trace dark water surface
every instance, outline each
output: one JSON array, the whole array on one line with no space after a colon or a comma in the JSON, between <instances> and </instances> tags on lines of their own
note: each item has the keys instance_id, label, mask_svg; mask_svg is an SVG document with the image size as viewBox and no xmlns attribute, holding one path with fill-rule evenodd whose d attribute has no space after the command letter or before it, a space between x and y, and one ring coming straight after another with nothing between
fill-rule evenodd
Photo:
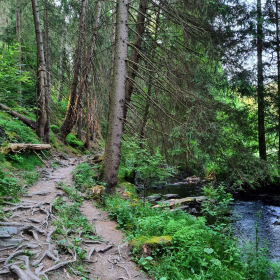
<instances>
[{"instance_id":1,"label":"dark water surface","mask_svg":"<svg viewBox=\"0 0 280 280\"><path fill-rule=\"evenodd\" d=\"M232 206L232 213L234 218L232 223L235 235L240 243L242 245L250 240L254 241L256 231L255 227L258 219L257 216L258 211L261 211L261 217L258 222L258 237L262 240L261 245L269 247L270 257L272 261L280 261L280 207L268 205L265 205L263 202L259 201L235 201ZM168 184L165 186L159 186L156 188L151 188L146 191L147 196L158 193L163 194L178 194L178 198L182 198L190 196L199 196L203 195L203 190L199 185L188 183L184 181ZM266 245L265 239L268 244Z\"/></svg>"},{"instance_id":2,"label":"dark water surface","mask_svg":"<svg viewBox=\"0 0 280 280\"><path fill-rule=\"evenodd\" d=\"M203 191L200 187L195 184L184 182L174 182L176 183L171 183L164 186L165 185L160 185L154 188L150 188L146 190L147 197L148 196L153 194L157 194L159 193L164 195L165 194L178 194L178 198L183 198L188 197L199 196L203 195Z\"/></svg>"},{"instance_id":3,"label":"dark water surface","mask_svg":"<svg viewBox=\"0 0 280 280\"><path fill-rule=\"evenodd\" d=\"M256 226L257 220L258 222L258 235L261 240L261 246L268 247L271 260L276 261L280 261L280 207L277 206L265 205L260 201L236 201L232 208L233 214L238 216L233 223L235 235L238 239L241 245L242 244L249 240L255 240L256 232ZM257 215L258 211L261 211L261 217L258 221ZM266 240L268 244L266 246L265 242Z\"/></svg>"}]
</instances>

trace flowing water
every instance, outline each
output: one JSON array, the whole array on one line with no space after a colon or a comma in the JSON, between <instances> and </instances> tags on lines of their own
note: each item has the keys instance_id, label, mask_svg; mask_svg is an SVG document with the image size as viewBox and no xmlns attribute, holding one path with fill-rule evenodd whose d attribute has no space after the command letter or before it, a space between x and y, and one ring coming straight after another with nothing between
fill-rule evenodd
<instances>
[{"instance_id":1,"label":"flowing water","mask_svg":"<svg viewBox=\"0 0 280 280\"><path fill-rule=\"evenodd\" d=\"M261 241L261 246L268 247L271 260L276 261L280 261L280 207L265 204L259 200L253 201L235 201L232 205L232 216L233 218L232 223L235 235L238 239L239 243L243 245L248 241L255 241L256 226L257 220L258 222L258 235ZM184 181L182 182L177 182L168 184L165 186L160 185L154 188L149 188L146 192L148 196L154 194L178 194L178 198L182 198L190 196L199 196L203 195L203 191L200 185L189 183ZM261 216L258 220L257 214L260 210Z\"/></svg>"}]
</instances>

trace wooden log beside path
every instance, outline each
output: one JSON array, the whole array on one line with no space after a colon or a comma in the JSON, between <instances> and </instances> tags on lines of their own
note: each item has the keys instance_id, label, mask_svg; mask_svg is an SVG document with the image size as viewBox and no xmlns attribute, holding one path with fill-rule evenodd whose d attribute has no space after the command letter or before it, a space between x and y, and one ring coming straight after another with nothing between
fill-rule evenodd
<instances>
[{"instance_id":1,"label":"wooden log beside path","mask_svg":"<svg viewBox=\"0 0 280 280\"><path fill-rule=\"evenodd\" d=\"M199 196L197 197L188 197L180 199L172 199L164 201L161 201L161 203L157 205L153 206L153 208L157 208L164 207L174 208L176 206L190 204L188 203L194 202L201 203L201 202L206 200L210 200L208 197L204 196Z\"/></svg>"},{"instance_id":2,"label":"wooden log beside path","mask_svg":"<svg viewBox=\"0 0 280 280\"><path fill-rule=\"evenodd\" d=\"M4 155L9 153L10 152L16 152L28 150L47 150L51 149L51 145L49 144L34 144L16 143L9 143L9 144L1 148L1 154L3 154Z\"/></svg>"}]
</instances>

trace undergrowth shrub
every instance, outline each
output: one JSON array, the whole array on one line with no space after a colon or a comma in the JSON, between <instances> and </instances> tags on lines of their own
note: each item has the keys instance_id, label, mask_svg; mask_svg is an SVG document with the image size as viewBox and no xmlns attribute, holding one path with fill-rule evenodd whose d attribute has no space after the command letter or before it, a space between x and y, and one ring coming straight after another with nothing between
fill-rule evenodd
<instances>
[{"instance_id":1,"label":"undergrowth shrub","mask_svg":"<svg viewBox=\"0 0 280 280\"><path fill-rule=\"evenodd\" d=\"M7 160L9 160L11 163L13 167L27 171L33 171L36 166L42 166L42 163L40 159L34 154L30 151L24 151L26 152L20 154L14 153L16 154L9 153L9 154L5 156Z\"/></svg>"},{"instance_id":2,"label":"undergrowth shrub","mask_svg":"<svg viewBox=\"0 0 280 280\"><path fill-rule=\"evenodd\" d=\"M154 275L155 279L164 280L184 279L188 280L195 279L207 279L211 280L222 279L230 279L234 280L243 279L256 279L260 280L271 279L280 279L279 274L279 266L272 264L267 257L259 251L259 261L255 263L248 259L248 255L239 248L236 241L231 235L230 230L224 231L224 225L207 227L206 220L202 217L197 218L180 210L177 210L172 212L153 208L148 204L144 204L136 201L123 200L117 196L106 198L107 209L109 212L109 216L117 221L120 227L126 230L129 240L143 240L142 246L148 238L154 236L172 236L172 244L168 246L161 244L153 249L151 255L145 258L141 257L142 253L141 244L134 248L135 259L143 269Z\"/></svg>"},{"instance_id":3,"label":"undergrowth shrub","mask_svg":"<svg viewBox=\"0 0 280 280\"><path fill-rule=\"evenodd\" d=\"M73 147L79 149L83 149L84 145L83 146L83 142L79 141L74 135L70 133L70 134L67 135L66 140L67 144L68 144Z\"/></svg>"},{"instance_id":4,"label":"undergrowth shrub","mask_svg":"<svg viewBox=\"0 0 280 280\"><path fill-rule=\"evenodd\" d=\"M25 125L20 121L15 118L11 119L11 117L1 113L0 118L0 125L5 131L5 133L7 137L10 142L20 143L32 143L36 144L40 143L35 133L32 129Z\"/></svg>"},{"instance_id":5,"label":"undergrowth shrub","mask_svg":"<svg viewBox=\"0 0 280 280\"><path fill-rule=\"evenodd\" d=\"M16 197L18 192L20 189L20 187L16 178L7 175L11 175L11 174L7 172L5 173L1 171L0 172L0 197L5 196L11 196Z\"/></svg>"},{"instance_id":6,"label":"undergrowth shrub","mask_svg":"<svg viewBox=\"0 0 280 280\"><path fill-rule=\"evenodd\" d=\"M83 191L88 188L93 187L96 183L94 176L96 175L96 171L94 171L92 167L87 163L82 163L78 165L73 172L73 178L75 182L76 187L81 190Z\"/></svg>"},{"instance_id":7,"label":"undergrowth shrub","mask_svg":"<svg viewBox=\"0 0 280 280\"><path fill-rule=\"evenodd\" d=\"M58 133L59 129L60 128L56 125L52 125L50 126L52 131L52 132L57 133Z\"/></svg>"}]
</instances>

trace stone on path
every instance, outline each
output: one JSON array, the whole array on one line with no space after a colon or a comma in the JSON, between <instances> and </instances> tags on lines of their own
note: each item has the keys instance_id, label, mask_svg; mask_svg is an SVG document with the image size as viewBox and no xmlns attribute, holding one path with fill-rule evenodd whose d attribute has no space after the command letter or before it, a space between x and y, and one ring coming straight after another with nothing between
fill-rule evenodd
<instances>
[{"instance_id":1,"label":"stone on path","mask_svg":"<svg viewBox=\"0 0 280 280\"><path fill-rule=\"evenodd\" d=\"M2 248L14 246L18 245L24 240L22 239L16 239L12 238L9 238L5 239L0 239L0 248Z\"/></svg>"}]
</instances>

